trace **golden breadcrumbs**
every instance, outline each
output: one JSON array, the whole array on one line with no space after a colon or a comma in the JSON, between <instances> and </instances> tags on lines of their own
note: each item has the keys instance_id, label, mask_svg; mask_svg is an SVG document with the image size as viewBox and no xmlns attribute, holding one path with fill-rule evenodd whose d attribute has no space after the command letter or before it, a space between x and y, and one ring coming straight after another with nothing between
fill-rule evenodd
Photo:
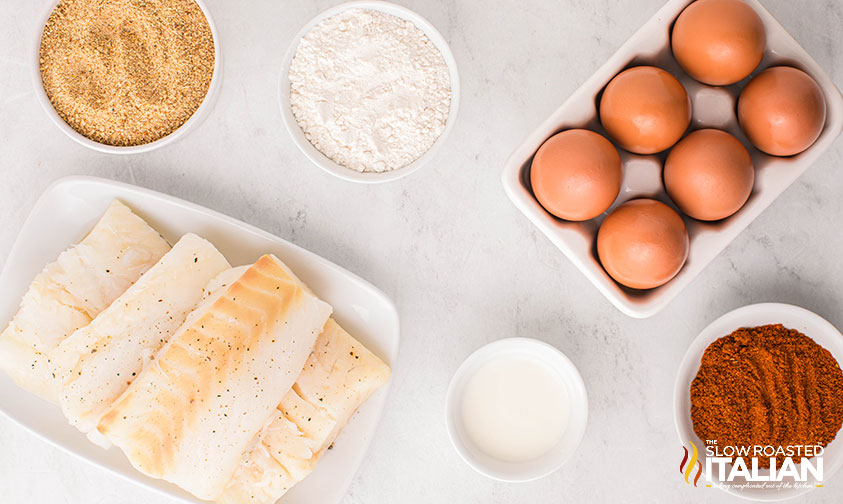
<instances>
[{"instance_id":1,"label":"golden breadcrumbs","mask_svg":"<svg viewBox=\"0 0 843 504\"><path fill-rule=\"evenodd\" d=\"M48 19L42 35L40 51L40 70L46 92L58 114L77 132L97 142L115 146L129 146L145 144L167 136L188 120L201 104L208 91L214 70L214 41L208 22L199 6L192 0L61 0Z\"/></svg>"}]
</instances>

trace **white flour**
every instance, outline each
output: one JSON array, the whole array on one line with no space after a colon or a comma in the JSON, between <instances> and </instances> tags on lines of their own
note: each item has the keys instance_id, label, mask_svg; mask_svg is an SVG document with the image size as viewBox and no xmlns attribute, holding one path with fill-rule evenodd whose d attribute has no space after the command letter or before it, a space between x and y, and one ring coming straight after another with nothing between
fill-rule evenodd
<instances>
[{"instance_id":1,"label":"white flour","mask_svg":"<svg viewBox=\"0 0 843 504\"><path fill-rule=\"evenodd\" d=\"M384 172L406 166L423 155L443 132L450 107L451 94L449 72L441 53L422 31L410 22L389 14L367 9L350 9L320 22L301 39L289 70L291 107L296 120L308 139L318 150L337 163L360 172Z\"/></svg>"}]
</instances>

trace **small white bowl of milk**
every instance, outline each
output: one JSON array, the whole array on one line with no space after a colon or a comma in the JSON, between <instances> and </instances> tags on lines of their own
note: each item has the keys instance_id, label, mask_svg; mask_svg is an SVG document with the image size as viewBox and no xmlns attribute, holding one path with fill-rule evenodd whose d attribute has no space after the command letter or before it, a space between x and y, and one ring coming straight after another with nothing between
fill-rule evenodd
<instances>
[{"instance_id":1,"label":"small white bowl of milk","mask_svg":"<svg viewBox=\"0 0 843 504\"><path fill-rule=\"evenodd\" d=\"M447 428L452 443L463 460L479 472L493 479L510 482L526 482L546 476L561 467L574 453L584 435L588 413L587 395L582 378L573 363L555 347L537 340L524 338L511 338L497 341L482 347L469 356L459 368L449 386L446 402Z\"/></svg>"}]
</instances>

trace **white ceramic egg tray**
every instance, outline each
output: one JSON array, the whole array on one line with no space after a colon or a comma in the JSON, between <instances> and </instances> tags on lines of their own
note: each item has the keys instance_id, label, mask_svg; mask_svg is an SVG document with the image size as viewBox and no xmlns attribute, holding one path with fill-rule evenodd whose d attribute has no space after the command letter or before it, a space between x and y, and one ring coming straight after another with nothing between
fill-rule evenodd
<instances>
[{"instance_id":1,"label":"white ceramic egg tray","mask_svg":"<svg viewBox=\"0 0 843 504\"><path fill-rule=\"evenodd\" d=\"M746 227L830 147L843 128L843 96L822 69L757 0L744 0L762 19L767 35L767 48L762 62L751 76L735 85L715 87L697 82L684 72L673 57L670 45L670 34L674 20L692 0L670 0L641 28L589 79L577 90L515 150L506 163L502 178L504 187L510 199L591 281L621 312L636 318L650 317L665 307ZM733 216L718 222L700 222L683 215L690 237L690 250L687 263L675 278L663 286L648 290L629 289L618 284L602 268L596 252L596 235L602 220L619 205L631 199L642 197L658 199L674 207L662 186L662 168L667 152L655 155L635 155L619 148L624 167L624 179L619 196L607 213L585 222L568 222L552 216L535 199L530 186L530 166L535 152L547 138L563 130L574 128L587 128L607 136L599 121L597 105L606 84L623 69L640 65L651 65L661 67L676 76L686 88L693 104L693 116L689 130L708 128L723 129L734 135L749 149L756 171L755 186L745 206ZM738 125L735 112L737 99L743 86L761 70L778 65L788 65L802 69L812 76L823 90L827 106L827 119L821 135L809 149L793 157L779 158L764 154L750 144Z\"/></svg>"}]
</instances>

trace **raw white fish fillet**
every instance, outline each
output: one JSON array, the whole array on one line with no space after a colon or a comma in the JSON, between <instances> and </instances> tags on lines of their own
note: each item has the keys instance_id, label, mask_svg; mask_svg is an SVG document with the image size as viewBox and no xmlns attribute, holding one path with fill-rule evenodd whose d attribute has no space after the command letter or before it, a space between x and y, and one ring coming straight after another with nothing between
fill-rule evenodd
<instances>
[{"instance_id":1,"label":"raw white fish fillet","mask_svg":"<svg viewBox=\"0 0 843 504\"><path fill-rule=\"evenodd\" d=\"M23 298L18 312L0 336L0 366L19 386L52 402L58 402L58 390L48 361L49 355L59 343L79 328L85 326L133 283L171 248L158 232L119 201L114 200L99 221L82 241L60 254L56 261L49 264L34 279Z\"/></svg>"},{"instance_id":2,"label":"raw white fish fillet","mask_svg":"<svg viewBox=\"0 0 843 504\"><path fill-rule=\"evenodd\" d=\"M129 386L136 377L200 302L207 283L230 266L224 256L209 242L194 234L186 234L154 265L88 325L77 330L59 345L52 355L53 369L60 383L60 404L70 423L86 434L93 430L101 417Z\"/></svg>"},{"instance_id":3,"label":"raw white fish fillet","mask_svg":"<svg viewBox=\"0 0 843 504\"><path fill-rule=\"evenodd\" d=\"M201 499L215 500L238 467L241 457L295 381L312 351L317 337L332 311L330 306L312 295L284 264L274 256L264 255L234 282L203 302L179 329L99 423L98 430L123 451L135 467L145 474L175 483Z\"/></svg>"},{"instance_id":4,"label":"raw white fish fillet","mask_svg":"<svg viewBox=\"0 0 843 504\"><path fill-rule=\"evenodd\" d=\"M272 504L294 485L312 472L323 453L334 441L353 413L379 388L389 381L390 368L338 325L333 319L329 319L316 342L316 346L295 384L278 406L274 419L256 438L251 448L243 454L237 471L217 501L221 504Z\"/></svg>"}]
</instances>

